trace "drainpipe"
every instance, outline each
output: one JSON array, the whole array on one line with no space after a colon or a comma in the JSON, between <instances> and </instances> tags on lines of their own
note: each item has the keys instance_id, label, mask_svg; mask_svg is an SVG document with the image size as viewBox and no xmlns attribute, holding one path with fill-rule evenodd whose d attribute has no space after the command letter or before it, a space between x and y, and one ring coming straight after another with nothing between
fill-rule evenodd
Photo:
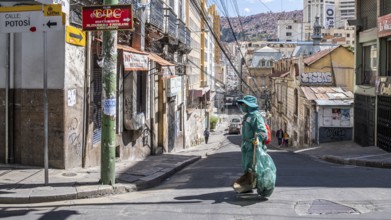
<instances>
[{"instance_id":1,"label":"drainpipe","mask_svg":"<svg viewBox=\"0 0 391 220\"><path fill-rule=\"evenodd\" d=\"M86 37L87 45L85 53L86 60L85 63L85 75L84 90L83 111L83 129L82 133L83 137L82 146L82 167L85 168L86 164L86 158L87 148L88 140L87 142L88 126L88 114L90 95L90 87L89 89L90 84L91 64L91 33L87 31Z\"/></svg>"},{"instance_id":2,"label":"drainpipe","mask_svg":"<svg viewBox=\"0 0 391 220\"><path fill-rule=\"evenodd\" d=\"M10 33L8 36L9 45L8 49L9 53L8 58L8 71L6 75L5 108L5 164L8 164L9 162L13 162L14 158L14 145L13 143L11 148L10 146L10 142L11 144L12 139L10 139L10 128L12 128L12 124L10 124L10 107L9 109L10 103L10 94L11 76L14 76L14 34ZM11 112L12 114L12 118L13 116L13 112Z\"/></svg>"}]
</instances>

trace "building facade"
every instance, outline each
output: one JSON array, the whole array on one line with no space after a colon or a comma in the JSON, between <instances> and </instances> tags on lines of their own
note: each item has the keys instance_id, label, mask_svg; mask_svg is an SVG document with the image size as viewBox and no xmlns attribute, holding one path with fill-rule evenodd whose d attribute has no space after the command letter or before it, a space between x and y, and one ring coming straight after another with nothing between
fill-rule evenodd
<instances>
[{"instance_id":1,"label":"building facade","mask_svg":"<svg viewBox=\"0 0 391 220\"><path fill-rule=\"evenodd\" d=\"M353 95L352 91L354 78L353 63L353 53L342 46L328 50L323 50L303 59L299 57L291 59L282 59L275 64L277 74L273 75L272 80L272 130L284 129L290 136L289 146L309 146L320 143L325 142L347 140L352 140L353 136Z\"/></svg>"},{"instance_id":2,"label":"building facade","mask_svg":"<svg viewBox=\"0 0 391 220\"><path fill-rule=\"evenodd\" d=\"M141 5L129 0L121 3L133 4L134 24L134 31L118 31L117 55L118 59L117 65L116 120L116 158L120 160L140 160L149 155L174 152L195 144L197 137L201 140L202 132L208 124L205 119L208 115L207 94L201 75L206 72L203 68L199 69L201 64L201 51L209 51L207 63L214 70L214 43L210 35L208 47L201 47L201 40L200 31L203 18L194 7L200 6L200 2L195 5L189 0L150 0ZM100 165L101 147L100 149L103 105L101 100L102 88L102 37L100 32L86 33L87 40L85 46L77 45L64 39L68 26L80 28L80 4L75 1L64 12L67 16L63 30L47 33L48 61L49 139L49 167L67 169L77 167L86 167ZM5 162L41 166L43 162L43 111L42 66L36 64L43 60L43 34L38 32L32 33L0 34L1 59L0 90L0 125L0 135L1 141L0 146L1 162ZM210 18L211 22L218 21L212 16L217 16L215 12ZM15 2L1 3L11 7ZM198 125L197 133L192 129ZM194 112L195 105L198 112Z\"/></svg>"},{"instance_id":3,"label":"building facade","mask_svg":"<svg viewBox=\"0 0 391 220\"><path fill-rule=\"evenodd\" d=\"M357 31L356 34L356 48L355 65L356 73L355 96L355 142L363 146L377 146L386 150L390 151L391 142L390 137L391 132L389 124L391 120L389 107L391 102L390 83L390 65L389 56L391 47L389 41L390 37L390 33L387 25L390 21L391 7L391 2L382 0L368 1L356 0L356 8L357 10L355 23Z\"/></svg>"}]
</instances>

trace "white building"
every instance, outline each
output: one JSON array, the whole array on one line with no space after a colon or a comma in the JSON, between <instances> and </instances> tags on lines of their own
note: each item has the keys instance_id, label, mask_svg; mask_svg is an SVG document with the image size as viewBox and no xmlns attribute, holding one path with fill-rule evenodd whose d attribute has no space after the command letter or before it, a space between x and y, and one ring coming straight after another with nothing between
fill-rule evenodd
<instances>
[{"instance_id":1,"label":"white building","mask_svg":"<svg viewBox=\"0 0 391 220\"><path fill-rule=\"evenodd\" d=\"M355 0L307 0L302 2L304 3L303 7L303 22L309 26L315 22L315 17L318 16L320 17L320 25L325 28L344 28L348 19L354 19L355 15Z\"/></svg>"},{"instance_id":2,"label":"white building","mask_svg":"<svg viewBox=\"0 0 391 220\"><path fill-rule=\"evenodd\" d=\"M278 20L277 25L277 32L278 40L284 42L284 41L288 42L295 41L302 41L304 40L303 27L303 23L299 21L295 20Z\"/></svg>"}]
</instances>

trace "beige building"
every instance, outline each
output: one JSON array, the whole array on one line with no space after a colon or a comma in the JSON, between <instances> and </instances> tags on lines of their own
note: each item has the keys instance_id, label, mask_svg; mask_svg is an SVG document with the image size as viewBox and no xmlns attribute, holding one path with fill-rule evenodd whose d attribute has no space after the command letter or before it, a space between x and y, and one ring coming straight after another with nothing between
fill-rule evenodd
<instances>
[{"instance_id":1,"label":"beige building","mask_svg":"<svg viewBox=\"0 0 391 220\"><path fill-rule=\"evenodd\" d=\"M293 59L282 59L275 64L276 72L272 79L272 129L275 130L281 128L290 135L289 146L310 146L322 142L346 140L352 140L353 130L353 95L352 91L354 83L354 72L353 68L354 62L353 53L341 46L332 49L323 50L315 54L304 59L300 57Z\"/></svg>"}]
</instances>

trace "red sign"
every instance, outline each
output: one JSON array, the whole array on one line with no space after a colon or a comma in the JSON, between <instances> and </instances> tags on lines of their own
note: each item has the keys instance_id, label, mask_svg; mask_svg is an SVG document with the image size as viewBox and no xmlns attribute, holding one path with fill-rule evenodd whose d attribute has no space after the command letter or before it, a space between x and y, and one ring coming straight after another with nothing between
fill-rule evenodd
<instances>
[{"instance_id":1,"label":"red sign","mask_svg":"<svg viewBox=\"0 0 391 220\"><path fill-rule=\"evenodd\" d=\"M132 5L105 5L103 6L87 6L82 8L82 26L83 30L110 30L129 29L133 29L133 20Z\"/></svg>"},{"instance_id":2,"label":"red sign","mask_svg":"<svg viewBox=\"0 0 391 220\"><path fill-rule=\"evenodd\" d=\"M378 17L378 37L383 37L391 35L391 14L386 15L381 17Z\"/></svg>"}]
</instances>

